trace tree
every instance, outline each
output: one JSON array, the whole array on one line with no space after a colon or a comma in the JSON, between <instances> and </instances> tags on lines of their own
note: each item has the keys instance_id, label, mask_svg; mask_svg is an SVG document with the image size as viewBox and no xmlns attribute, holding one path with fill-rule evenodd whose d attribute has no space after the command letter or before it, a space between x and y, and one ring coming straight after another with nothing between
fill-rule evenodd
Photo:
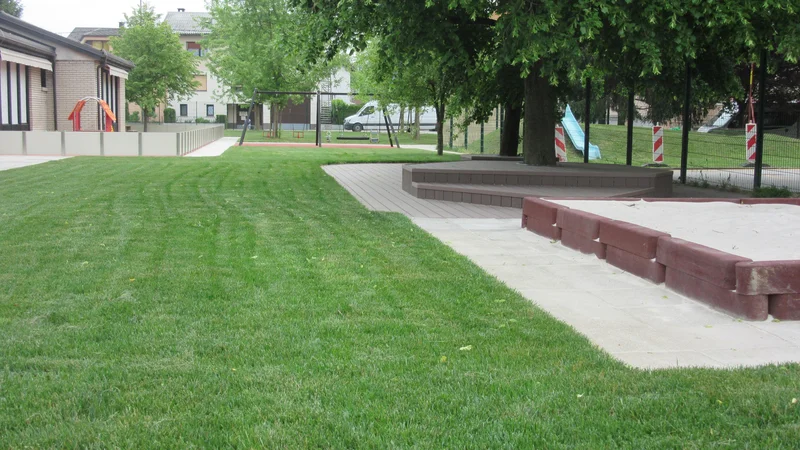
<instances>
[{"instance_id":1,"label":"tree","mask_svg":"<svg viewBox=\"0 0 800 450\"><path fill-rule=\"evenodd\" d=\"M0 11L4 12L19 18L22 14L23 10L23 6L19 0L0 0Z\"/></svg>"},{"instance_id":2,"label":"tree","mask_svg":"<svg viewBox=\"0 0 800 450\"><path fill-rule=\"evenodd\" d=\"M311 61L306 60L305 43L308 32L308 21L303 11L294 9L288 0L211 0L209 7L211 19L208 23L211 32L202 43L209 51L209 69L222 82L223 93L241 102L249 101L254 90L285 91L315 91L320 81L331 76L347 59L339 55L330 62L317 58ZM279 124L280 110L288 104L289 96L258 96L257 100L271 102L273 113Z\"/></svg>"},{"instance_id":3,"label":"tree","mask_svg":"<svg viewBox=\"0 0 800 450\"><path fill-rule=\"evenodd\" d=\"M448 100L456 89L467 80L468 72L464 69L474 64L481 48L491 42L491 36L487 29L492 22L482 17L475 17L463 8L451 8L447 1L413 0L398 2L381 2L350 0L291 0L298 6L309 13L312 33L307 41L311 59L322 53L331 57L343 51L357 52L365 49L371 40L379 39L382 62L389 74L396 75L405 70L412 76L416 70L427 95L426 103L433 106L437 114L437 150L440 156L443 152L443 127Z\"/></svg>"},{"instance_id":4,"label":"tree","mask_svg":"<svg viewBox=\"0 0 800 450\"><path fill-rule=\"evenodd\" d=\"M130 71L126 85L126 93L128 100L137 104L146 112L153 111L157 105L176 99L184 98L192 94L196 86L195 77L197 60L193 54L185 50L178 37L166 22L157 23L159 17L150 6L145 5L141 8L135 9L130 16L125 16L128 26L121 30L121 36L112 39L111 45L115 54L135 63L135 67ZM147 114L143 114L144 130L147 131Z\"/></svg>"}]
</instances>

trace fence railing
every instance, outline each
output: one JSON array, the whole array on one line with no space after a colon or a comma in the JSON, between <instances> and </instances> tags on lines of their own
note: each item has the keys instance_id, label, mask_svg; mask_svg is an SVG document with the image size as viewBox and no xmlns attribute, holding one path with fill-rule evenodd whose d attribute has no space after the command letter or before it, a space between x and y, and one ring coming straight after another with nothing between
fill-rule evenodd
<instances>
[{"instance_id":1,"label":"fence railing","mask_svg":"<svg viewBox=\"0 0 800 450\"><path fill-rule=\"evenodd\" d=\"M755 168L747 159L747 135L744 129L726 129L713 129L705 133L694 131L689 132L687 168L687 183L743 190L751 190L754 184ZM762 186L772 186L800 193L800 124L788 127L765 130L763 150ZM449 121L445 123L445 146L458 152L494 154L499 153L500 131L495 125L494 117L483 125L483 139L481 140L481 125L472 123L464 130L456 124L453 128L452 148L449 146L450 126ZM590 162L608 164L626 164L627 138L627 127L618 125L592 124L590 128L590 141L600 148L601 158ZM636 125L633 129L632 152L632 165L642 166L653 163L653 127ZM676 170L676 180L681 162L681 128L664 128L663 132L663 146L664 164ZM567 158L571 162L582 162L582 155L566 137ZM519 154L523 150L520 141Z\"/></svg>"},{"instance_id":2,"label":"fence railing","mask_svg":"<svg viewBox=\"0 0 800 450\"><path fill-rule=\"evenodd\" d=\"M0 155L106 156L182 156L219 139L224 136L224 125L218 124L209 126L200 126L186 131L120 132L13 131L0 131Z\"/></svg>"}]
</instances>

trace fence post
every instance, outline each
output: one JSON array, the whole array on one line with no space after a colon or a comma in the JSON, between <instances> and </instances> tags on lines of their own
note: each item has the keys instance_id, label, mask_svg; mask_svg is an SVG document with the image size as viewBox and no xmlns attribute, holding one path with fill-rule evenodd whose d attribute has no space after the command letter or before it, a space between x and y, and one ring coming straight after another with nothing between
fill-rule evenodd
<instances>
[{"instance_id":1,"label":"fence post","mask_svg":"<svg viewBox=\"0 0 800 450\"><path fill-rule=\"evenodd\" d=\"M66 155L66 151L65 132L63 131L60 132L61 144L61 155L64 156Z\"/></svg>"},{"instance_id":2,"label":"fence post","mask_svg":"<svg viewBox=\"0 0 800 450\"><path fill-rule=\"evenodd\" d=\"M24 131L22 133L22 153L23 155L27 155L27 133L28 132Z\"/></svg>"},{"instance_id":3,"label":"fence post","mask_svg":"<svg viewBox=\"0 0 800 450\"><path fill-rule=\"evenodd\" d=\"M589 160L590 132L591 98L592 82L591 78L587 78L586 82L585 93L585 137L584 141L583 162L588 164Z\"/></svg>"},{"instance_id":4,"label":"fence post","mask_svg":"<svg viewBox=\"0 0 800 450\"><path fill-rule=\"evenodd\" d=\"M682 139L681 148L681 158L680 175L679 179L682 184L686 184L687 180L688 154L688 147L689 131L691 128L690 108L691 96L691 65L689 60L686 61L685 92L683 114Z\"/></svg>"},{"instance_id":5,"label":"fence post","mask_svg":"<svg viewBox=\"0 0 800 450\"><path fill-rule=\"evenodd\" d=\"M453 147L453 142L454 132L453 128L454 124L454 120L452 116L450 118L450 123L449 142L449 147L452 151Z\"/></svg>"},{"instance_id":6,"label":"fence post","mask_svg":"<svg viewBox=\"0 0 800 450\"><path fill-rule=\"evenodd\" d=\"M100 144L100 156L104 156L105 155L104 142L105 141L104 136L105 132L101 131L99 134Z\"/></svg>"},{"instance_id":7,"label":"fence post","mask_svg":"<svg viewBox=\"0 0 800 450\"><path fill-rule=\"evenodd\" d=\"M143 156L143 133L141 132L137 132L138 136L138 156Z\"/></svg>"},{"instance_id":8,"label":"fence post","mask_svg":"<svg viewBox=\"0 0 800 450\"><path fill-rule=\"evenodd\" d=\"M767 53L766 49L762 49L760 57L759 86L758 109L756 121L757 121L756 130L756 157L754 173L754 190L761 188L762 178L763 162L764 116L765 92L767 65Z\"/></svg>"},{"instance_id":9,"label":"fence post","mask_svg":"<svg viewBox=\"0 0 800 450\"><path fill-rule=\"evenodd\" d=\"M181 135L181 134L179 131L177 134L176 132L176 156L180 156Z\"/></svg>"},{"instance_id":10,"label":"fence post","mask_svg":"<svg viewBox=\"0 0 800 450\"><path fill-rule=\"evenodd\" d=\"M628 95L627 128L627 135L626 158L626 165L631 166L632 164L633 142L633 122L635 117L634 110L635 107L634 102L635 98L634 89L635 84L632 84Z\"/></svg>"},{"instance_id":11,"label":"fence post","mask_svg":"<svg viewBox=\"0 0 800 450\"><path fill-rule=\"evenodd\" d=\"M484 152L484 122L481 122L480 127L480 153L483 154Z\"/></svg>"}]
</instances>

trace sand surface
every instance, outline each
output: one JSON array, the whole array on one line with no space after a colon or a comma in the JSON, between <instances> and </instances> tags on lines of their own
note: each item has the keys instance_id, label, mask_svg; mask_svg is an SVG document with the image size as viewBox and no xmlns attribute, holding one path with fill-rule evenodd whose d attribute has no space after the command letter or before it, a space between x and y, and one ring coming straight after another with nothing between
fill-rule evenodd
<instances>
[{"instance_id":1,"label":"sand surface","mask_svg":"<svg viewBox=\"0 0 800 450\"><path fill-rule=\"evenodd\" d=\"M757 261L785 260L800 259L800 206L790 205L741 205L724 202L695 203L677 202L549 200L562 205L617 220L632 223L667 233L675 237Z\"/></svg>"}]
</instances>

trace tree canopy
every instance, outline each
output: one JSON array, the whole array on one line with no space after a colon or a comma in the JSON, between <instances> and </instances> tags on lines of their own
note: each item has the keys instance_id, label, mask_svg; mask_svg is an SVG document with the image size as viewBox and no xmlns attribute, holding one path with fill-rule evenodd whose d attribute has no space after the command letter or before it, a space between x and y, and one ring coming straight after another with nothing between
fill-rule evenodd
<instances>
[{"instance_id":1,"label":"tree canopy","mask_svg":"<svg viewBox=\"0 0 800 450\"><path fill-rule=\"evenodd\" d=\"M22 3L18 0L0 0L0 11L7 13L16 17L21 17L23 10Z\"/></svg>"},{"instance_id":2,"label":"tree canopy","mask_svg":"<svg viewBox=\"0 0 800 450\"><path fill-rule=\"evenodd\" d=\"M132 15L126 15L127 27L122 29L119 37L112 38L111 45L115 54L135 63L135 67L130 71L126 84L126 94L128 100L137 104L143 109L145 132L147 128L147 114L157 106L170 100L190 96L196 86L195 78L197 59L193 54L185 50L176 33L164 22L158 23L159 17L150 6L145 5L141 8L134 9Z\"/></svg>"}]
</instances>

